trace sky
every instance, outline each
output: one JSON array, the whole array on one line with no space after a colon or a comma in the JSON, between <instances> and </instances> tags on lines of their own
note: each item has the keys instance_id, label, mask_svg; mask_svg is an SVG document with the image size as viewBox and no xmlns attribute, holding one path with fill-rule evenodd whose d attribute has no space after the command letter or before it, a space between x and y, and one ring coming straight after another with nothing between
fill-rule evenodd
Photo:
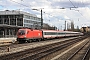
<instances>
[{"instance_id":1,"label":"sky","mask_svg":"<svg viewBox=\"0 0 90 60\"><path fill-rule=\"evenodd\" d=\"M55 26L59 29L64 29L65 27L65 20L66 22L66 23L70 24L72 20L74 22L74 26L76 29L78 25L80 29L82 27L90 26L90 0L0 0L0 11L9 10L18 10L26 12L30 12L28 13L37 15L37 17L41 17L41 13L40 10L42 9L43 22L49 24L51 26ZM33 9L37 9L38 10L33 10Z\"/></svg>"}]
</instances>

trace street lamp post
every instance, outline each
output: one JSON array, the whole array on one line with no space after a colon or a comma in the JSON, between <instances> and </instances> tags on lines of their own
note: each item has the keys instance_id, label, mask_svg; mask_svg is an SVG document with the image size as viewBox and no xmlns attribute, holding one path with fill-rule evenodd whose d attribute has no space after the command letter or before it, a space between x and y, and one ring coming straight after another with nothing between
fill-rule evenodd
<instances>
[{"instance_id":1,"label":"street lamp post","mask_svg":"<svg viewBox=\"0 0 90 60\"><path fill-rule=\"evenodd\" d=\"M43 23L42 12L42 8L41 10L41 29L43 29ZM34 10L39 10L37 9L31 9Z\"/></svg>"}]
</instances>

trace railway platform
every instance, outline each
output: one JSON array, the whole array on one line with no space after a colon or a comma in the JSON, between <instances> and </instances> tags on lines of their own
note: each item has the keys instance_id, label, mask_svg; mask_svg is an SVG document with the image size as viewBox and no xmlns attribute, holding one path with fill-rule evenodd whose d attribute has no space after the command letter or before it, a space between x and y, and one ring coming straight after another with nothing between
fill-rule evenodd
<instances>
[{"instance_id":1,"label":"railway platform","mask_svg":"<svg viewBox=\"0 0 90 60\"><path fill-rule=\"evenodd\" d=\"M13 43L17 40L16 39L15 37L12 37L8 38L0 38L0 46L3 45Z\"/></svg>"}]
</instances>

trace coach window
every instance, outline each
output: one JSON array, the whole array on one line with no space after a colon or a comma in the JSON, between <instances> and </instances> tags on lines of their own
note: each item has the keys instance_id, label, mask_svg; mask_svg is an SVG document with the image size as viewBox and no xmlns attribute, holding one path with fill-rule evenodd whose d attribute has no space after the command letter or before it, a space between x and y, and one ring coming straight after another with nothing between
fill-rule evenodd
<instances>
[{"instance_id":1,"label":"coach window","mask_svg":"<svg viewBox=\"0 0 90 60\"><path fill-rule=\"evenodd\" d=\"M45 35L48 35L46 34L48 33L44 32Z\"/></svg>"},{"instance_id":2,"label":"coach window","mask_svg":"<svg viewBox=\"0 0 90 60\"><path fill-rule=\"evenodd\" d=\"M44 32L45 35L55 35L57 33L51 32Z\"/></svg>"},{"instance_id":3,"label":"coach window","mask_svg":"<svg viewBox=\"0 0 90 60\"><path fill-rule=\"evenodd\" d=\"M52 35L52 32L49 32L49 35Z\"/></svg>"},{"instance_id":4,"label":"coach window","mask_svg":"<svg viewBox=\"0 0 90 60\"><path fill-rule=\"evenodd\" d=\"M49 32L44 32L45 35L50 35Z\"/></svg>"},{"instance_id":5,"label":"coach window","mask_svg":"<svg viewBox=\"0 0 90 60\"><path fill-rule=\"evenodd\" d=\"M55 33L53 32L51 32L51 35L55 35Z\"/></svg>"},{"instance_id":6,"label":"coach window","mask_svg":"<svg viewBox=\"0 0 90 60\"><path fill-rule=\"evenodd\" d=\"M63 33L58 33L58 35L61 35Z\"/></svg>"},{"instance_id":7,"label":"coach window","mask_svg":"<svg viewBox=\"0 0 90 60\"><path fill-rule=\"evenodd\" d=\"M61 33L59 34L64 35L66 33Z\"/></svg>"}]
</instances>

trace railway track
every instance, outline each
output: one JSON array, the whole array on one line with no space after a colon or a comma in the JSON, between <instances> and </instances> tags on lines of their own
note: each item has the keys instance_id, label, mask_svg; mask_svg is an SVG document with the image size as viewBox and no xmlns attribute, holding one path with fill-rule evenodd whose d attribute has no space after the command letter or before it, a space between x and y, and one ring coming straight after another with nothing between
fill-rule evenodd
<instances>
[{"instance_id":1,"label":"railway track","mask_svg":"<svg viewBox=\"0 0 90 60\"><path fill-rule=\"evenodd\" d=\"M87 56L89 51L90 51L90 40L88 41L84 44L82 45L84 46L79 47L67 60L90 60L88 58L86 59Z\"/></svg>"},{"instance_id":2,"label":"railway track","mask_svg":"<svg viewBox=\"0 0 90 60\"><path fill-rule=\"evenodd\" d=\"M66 38L68 39L65 38L57 39L44 41L36 42L29 43L17 44L18 43L13 44L5 45L7 44L0 46L0 55L4 54L13 53L17 52L18 51L24 50L30 48L34 48L38 46L41 46L54 43L66 40L78 38L79 37L74 37L72 38ZM8 49L9 47L9 51L8 53ZM80 35L80 37L81 37L81 36Z\"/></svg>"},{"instance_id":3,"label":"railway track","mask_svg":"<svg viewBox=\"0 0 90 60\"><path fill-rule=\"evenodd\" d=\"M89 60L90 58L90 37L86 39L81 42L79 42L75 44L74 43L71 47L67 47L66 49L63 49L65 50L50 60Z\"/></svg>"},{"instance_id":4,"label":"railway track","mask_svg":"<svg viewBox=\"0 0 90 60\"><path fill-rule=\"evenodd\" d=\"M39 47L38 47L31 49L27 49L24 51L22 51L11 54L0 56L1 59L4 60L6 59L9 60L7 59L12 60L23 60L27 59L32 60L39 60L44 57L50 54L62 49L67 47L68 46L69 46L77 42L78 42L83 39L87 37L83 37L78 39L77 38L73 40L73 39L65 41L60 42L47 45Z\"/></svg>"}]
</instances>

